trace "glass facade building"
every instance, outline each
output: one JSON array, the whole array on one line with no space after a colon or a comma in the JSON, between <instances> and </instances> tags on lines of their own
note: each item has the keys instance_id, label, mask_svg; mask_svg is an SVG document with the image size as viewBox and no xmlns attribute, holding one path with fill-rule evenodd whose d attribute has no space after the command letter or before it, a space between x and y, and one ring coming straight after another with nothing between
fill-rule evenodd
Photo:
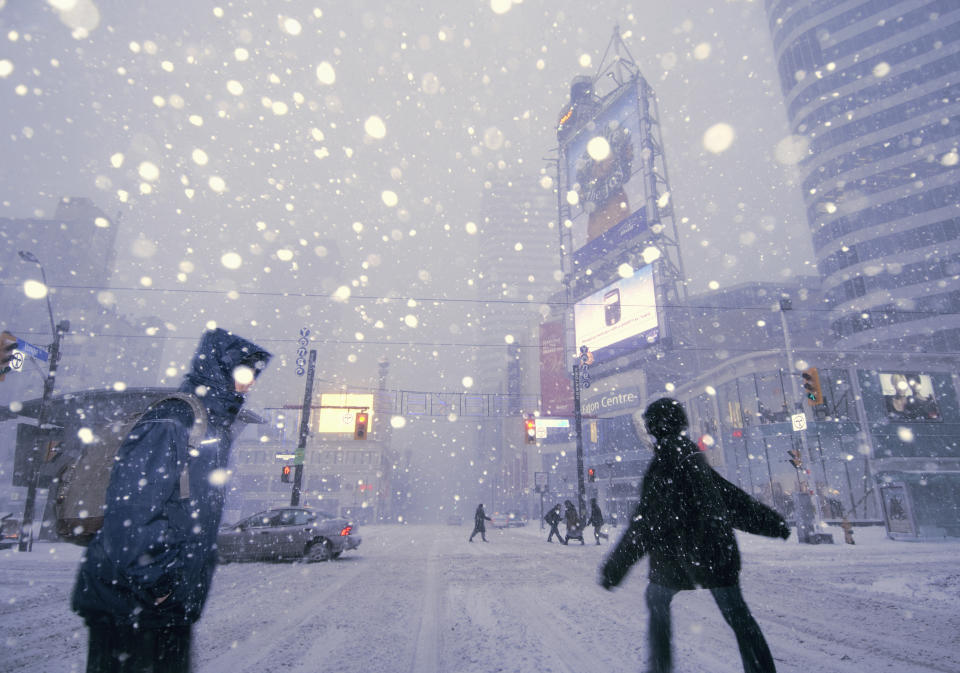
<instances>
[{"instance_id":1,"label":"glass facade building","mask_svg":"<svg viewBox=\"0 0 960 673\"><path fill-rule=\"evenodd\" d=\"M766 4L778 70L795 142L808 150L800 165L803 192L832 332L841 347L960 352L960 156L960 3L950 0L769 0Z\"/></svg>"}]
</instances>

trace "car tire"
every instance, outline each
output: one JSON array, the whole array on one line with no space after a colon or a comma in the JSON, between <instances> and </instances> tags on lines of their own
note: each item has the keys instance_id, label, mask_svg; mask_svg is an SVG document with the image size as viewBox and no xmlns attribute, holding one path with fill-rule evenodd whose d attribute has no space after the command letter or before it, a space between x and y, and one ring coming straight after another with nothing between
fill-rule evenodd
<instances>
[{"instance_id":1,"label":"car tire","mask_svg":"<svg viewBox=\"0 0 960 673\"><path fill-rule=\"evenodd\" d=\"M311 542L306 546L304 554L308 561L325 561L329 560L333 557L332 550L332 546L330 542L324 538L320 538Z\"/></svg>"}]
</instances>

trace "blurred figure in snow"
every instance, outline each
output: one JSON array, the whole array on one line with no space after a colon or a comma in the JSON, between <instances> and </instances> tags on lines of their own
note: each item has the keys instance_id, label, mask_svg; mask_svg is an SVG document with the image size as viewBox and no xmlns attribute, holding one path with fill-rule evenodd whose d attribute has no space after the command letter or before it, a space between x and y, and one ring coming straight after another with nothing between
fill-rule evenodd
<instances>
[{"instance_id":1,"label":"blurred figure in snow","mask_svg":"<svg viewBox=\"0 0 960 673\"><path fill-rule=\"evenodd\" d=\"M479 532L483 541L487 542L485 535L485 521L491 521L492 519L486 516L482 502L478 507L475 513L475 527L469 538L469 542L472 542L474 537Z\"/></svg>"},{"instance_id":2,"label":"blurred figure in snow","mask_svg":"<svg viewBox=\"0 0 960 673\"><path fill-rule=\"evenodd\" d=\"M785 521L777 512L758 502L715 472L686 433L687 419L680 403L665 397L650 404L643 415L648 433L656 439L655 455L643 479L640 502L628 529L601 568L600 584L607 589L617 586L632 566L647 554L650 558L649 584L645 595L650 615L649 639L650 673L669 673L672 669L670 604L677 591L695 589L698 585L710 590L724 618L735 632L745 673L775 673L774 661L761 631L744 601L739 584L740 558L733 529L786 539L790 533Z\"/></svg>"},{"instance_id":3,"label":"blurred figure in snow","mask_svg":"<svg viewBox=\"0 0 960 673\"><path fill-rule=\"evenodd\" d=\"M558 525L562 519L561 512L561 506L558 502L544 517L544 521L551 527L548 535L547 542L552 542L553 535L556 535L558 541L562 544L566 544L564 538L559 531Z\"/></svg>"},{"instance_id":4,"label":"blurred figure in snow","mask_svg":"<svg viewBox=\"0 0 960 673\"><path fill-rule=\"evenodd\" d=\"M600 537L607 538L608 536L601 532L601 528L604 523L604 519L596 498L591 498L590 502L591 506L590 516L587 522L594 527L594 535L597 545L600 545Z\"/></svg>"},{"instance_id":5,"label":"blurred figure in snow","mask_svg":"<svg viewBox=\"0 0 960 673\"><path fill-rule=\"evenodd\" d=\"M583 530L584 524L580 519L575 506L570 500L565 500L565 516L566 533L564 541L567 545L571 539L577 539L584 545Z\"/></svg>"},{"instance_id":6,"label":"blurred figure in snow","mask_svg":"<svg viewBox=\"0 0 960 673\"><path fill-rule=\"evenodd\" d=\"M107 491L104 523L85 552L72 595L72 608L83 617L90 631L86 673L189 673L192 624L199 619L210 588L216 557L216 540L224 505L225 477L233 438L231 428L251 387L271 357L268 352L249 341L218 328L203 335L180 391L196 395L207 412L207 439L188 452L188 437L195 418L191 406L183 400L169 399L157 404L135 425L118 450Z\"/></svg>"}]
</instances>

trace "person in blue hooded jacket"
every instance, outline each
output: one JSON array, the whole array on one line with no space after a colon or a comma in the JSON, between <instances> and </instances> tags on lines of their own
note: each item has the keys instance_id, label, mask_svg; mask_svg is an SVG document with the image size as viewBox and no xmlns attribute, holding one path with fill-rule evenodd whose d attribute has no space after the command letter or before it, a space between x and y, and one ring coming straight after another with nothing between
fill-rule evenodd
<instances>
[{"instance_id":1,"label":"person in blue hooded jacket","mask_svg":"<svg viewBox=\"0 0 960 673\"><path fill-rule=\"evenodd\" d=\"M182 400L170 399L155 405L133 428L119 447L107 490L104 523L85 552L72 595L71 606L85 621L89 629L87 673L188 673L192 624L199 619L209 591L216 561L216 540L224 504L226 473L232 441L231 428L254 381L270 359L270 353L251 342L221 329L204 332L188 373L178 390L196 395L208 412L206 439L197 447L188 450L188 436L194 421L192 407ZM181 493L181 479L186 470L189 494Z\"/></svg>"}]
</instances>

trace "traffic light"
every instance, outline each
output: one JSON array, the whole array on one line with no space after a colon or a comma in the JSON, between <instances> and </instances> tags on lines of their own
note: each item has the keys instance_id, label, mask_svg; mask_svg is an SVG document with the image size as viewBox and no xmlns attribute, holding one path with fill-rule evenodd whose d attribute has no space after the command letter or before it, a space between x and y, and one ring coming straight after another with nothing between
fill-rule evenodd
<instances>
[{"instance_id":1,"label":"traffic light","mask_svg":"<svg viewBox=\"0 0 960 673\"><path fill-rule=\"evenodd\" d=\"M588 481L591 482L595 482L596 480L596 472L594 468L588 468Z\"/></svg>"},{"instance_id":2,"label":"traffic light","mask_svg":"<svg viewBox=\"0 0 960 673\"><path fill-rule=\"evenodd\" d=\"M0 336L0 381L4 380L6 374L12 370L9 364L11 359L13 350L17 348L17 338L11 333L4 330Z\"/></svg>"},{"instance_id":3,"label":"traffic light","mask_svg":"<svg viewBox=\"0 0 960 673\"><path fill-rule=\"evenodd\" d=\"M355 422L354 439L359 440L365 440L367 435L369 417L367 412L358 412L355 416Z\"/></svg>"},{"instance_id":4,"label":"traffic light","mask_svg":"<svg viewBox=\"0 0 960 673\"><path fill-rule=\"evenodd\" d=\"M808 405L813 406L824 404L824 400L822 392L817 368L811 367L802 371L803 386Z\"/></svg>"},{"instance_id":5,"label":"traffic light","mask_svg":"<svg viewBox=\"0 0 960 673\"><path fill-rule=\"evenodd\" d=\"M801 453L799 449L792 449L787 451L790 457L789 461L795 468L800 469L802 466Z\"/></svg>"},{"instance_id":6,"label":"traffic light","mask_svg":"<svg viewBox=\"0 0 960 673\"><path fill-rule=\"evenodd\" d=\"M283 465L281 473L281 481L284 483L291 483L292 467L289 465Z\"/></svg>"},{"instance_id":7,"label":"traffic light","mask_svg":"<svg viewBox=\"0 0 960 673\"><path fill-rule=\"evenodd\" d=\"M524 419L525 444L536 444L536 422L534 418L530 417Z\"/></svg>"}]
</instances>

